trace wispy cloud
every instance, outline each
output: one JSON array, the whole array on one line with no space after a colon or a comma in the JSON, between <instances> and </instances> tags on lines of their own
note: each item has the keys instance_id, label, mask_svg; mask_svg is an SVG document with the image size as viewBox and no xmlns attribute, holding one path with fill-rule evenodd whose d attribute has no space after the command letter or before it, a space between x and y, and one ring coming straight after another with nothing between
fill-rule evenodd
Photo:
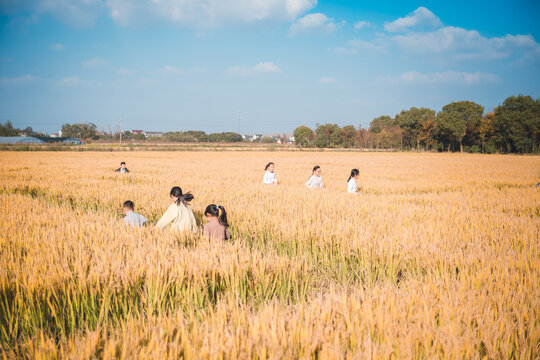
<instances>
[{"instance_id":1,"label":"wispy cloud","mask_svg":"<svg viewBox=\"0 0 540 360\"><path fill-rule=\"evenodd\" d=\"M359 21L354 24L354 29L359 30L370 26L371 24L370 22L366 21Z\"/></svg>"},{"instance_id":2,"label":"wispy cloud","mask_svg":"<svg viewBox=\"0 0 540 360\"><path fill-rule=\"evenodd\" d=\"M355 39L356 40L351 40L347 42L346 46L336 47L331 50L339 54L349 54L366 53L370 53L383 52L387 50L387 47L384 41L376 40L371 42L363 40Z\"/></svg>"},{"instance_id":3,"label":"wispy cloud","mask_svg":"<svg viewBox=\"0 0 540 360\"><path fill-rule=\"evenodd\" d=\"M317 4L317 0L266 0L262 1L244 0L230 0L226 1L204 0L160 1L145 1L135 2L131 0L108 0L107 4L108 12L113 20L122 25L131 25L141 23L146 24L150 22L161 22L165 21L200 28L213 28L232 23L240 23L247 24L274 20L293 20L312 8Z\"/></svg>"},{"instance_id":4,"label":"wispy cloud","mask_svg":"<svg viewBox=\"0 0 540 360\"><path fill-rule=\"evenodd\" d=\"M244 65L240 65L231 67L227 69L226 73L231 76L248 76L266 73L277 73L282 72L280 68L272 62L261 62L256 65L251 67Z\"/></svg>"},{"instance_id":5,"label":"wispy cloud","mask_svg":"<svg viewBox=\"0 0 540 360\"><path fill-rule=\"evenodd\" d=\"M98 57L94 57L84 62L83 63L84 66L89 67L101 67L107 65L107 61L103 59Z\"/></svg>"},{"instance_id":6,"label":"wispy cloud","mask_svg":"<svg viewBox=\"0 0 540 360\"><path fill-rule=\"evenodd\" d=\"M55 43L50 45L50 49L57 51L63 51L65 49L63 45L59 43Z\"/></svg>"},{"instance_id":7,"label":"wispy cloud","mask_svg":"<svg viewBox=\"0 0 540 360\"><path fill-rule=\"evenodd\" d=\"M16 77L3 77L0 79L0 83L3 85L22 85L30 82L36 79L37 77L30 74L20 76Z\"/></svg>"},{"instance_id":8,"label":"wispy cloud","mask_svg":"<svg viewBox=\"0 0 540 360\"><path fill-rule=\"evenodd\" d=\"M95 85L99 85L100 83L95 81L91 81L82 79L76 76L72 76L70 77L66 77L59 80L55 82L56 85L70 87L84 86Z\"/></svg>"},{"instance_id":9,"label":"wispy cloud","mask_svg":"<svg viewBox=\"0 0 540 360\"><path fill-rule=\"evenodd\" d=\"M425 28L435 28L441 26L442 24L439 18L429 10L424 7L418 7L415 11L408 15L402 18L399 18L392 22L386 23L384 27L386 31L391 32L399 32L408 31L412 29Z\"/></svg>"},{"instance_id":10,"label":"wispy cloud","mask_svg":"<svg viewBox=\"0 0 540 360\"><path fill-rule=\"evenodd\" d=\"M325 77L321 77L318 81L318 83L323 84L327 84L336 83L337 81L336 79L332 77L324 76Z\"/></svg>"},{"instance_id":11,"label":"wispy cloud","mask_svg":"<svg viewBox=\"0 0 540 360\"><path fill-rule=\"evenodd\" d=\"M381 82L401 84L453 84L460 84L471 85L481 83L494 83L499 81L499 78L494 74L478 72L471 73L467 72L448 71L431 73L423 73L415 71L409 71L396 76L387 75L378 79Z\"/></svg>"},{"instance_id":12,"label":"wispy cloud","mask_svg":"<svg viewBox=\"0 0 540 360\"><path fill-rule=\"evenodd\" d=\"M174 66L166 65L161 68L157 69L156 68L156 72L161 73L172 75L181 75L185 74L185 71L181 68L176 67Z\"/></svg>"},{"instance_id":13,"label":"wispy cloud","mask_svg":"<svg viewBox=\"0 0 540 360\"><path fill-rule=\"evenodd\" d=\"M331 33L336 30L338 26L332 18L328 18L325 14L321 13L312 13L314 14L309 14L299 19L291 25L289 35L294 36L301 34L327 34Z\"/></svg>"}]
</instances>

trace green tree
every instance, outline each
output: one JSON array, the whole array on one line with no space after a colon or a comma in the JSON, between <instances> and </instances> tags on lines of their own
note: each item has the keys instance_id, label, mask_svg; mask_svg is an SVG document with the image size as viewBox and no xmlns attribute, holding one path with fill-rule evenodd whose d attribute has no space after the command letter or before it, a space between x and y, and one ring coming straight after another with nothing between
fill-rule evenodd
<instances>
[{"instance_id":1,"label":"green tree","mask_svg":"<svg viewBox=\"0 0 540 360\"><path fill-rule=\"evenodd\" d=\"M376 118L371 122L368 131L368 138L370 139L372 147L377 148L396 148L400 146L401 140L402 135L400 126L396 122L394 118L393 120L390 116L384 115Z\"/></svg>"},{"instance_id":2,"label":"green tree","mask_svg":"<svg viewBox=\"0 0 540 360\"><path fill-rule=\"evenodd\" d=\"M293 134L295 141L296 144L303 146L308 146L312 144L314 134L312 130L308 127L306 126L299 126L294 130Z\"/></svg>"},{"instance_id":3,"label":"green tree","mask_svg":"<svg viewBox=\"0 0 540 360\"><path fill-rule=\"evenodd\" d=\"M9 121L7 121L4 125L0 124L0 136L18 136L19 134L19 130L13 127L12 123Z\"/></svg>"},{"instance_id":4,"label":"green tree","mask_svg":"<svg viewBox=\"0 0 540 360\"><path fill-rule=\"evenodd\" d=\"M352 125L347 125L342 128L342 134L341 145L346 148L349 148L354 146L357 138L356 128Z\"/></svg>"},{"instance_id":5,"label":"green tree","mask_svg":"<svg viewBox=\"0 0 540 360\"><path fill-rule=\"evenodd\" d=\"M337 147L341 146L342 132L340 127L336 124L326 124L322 125L318 125L315 134L315 145L320 148Z\"/></svg>"},{"instance_id":6,"label":"green tree","mask_svg":"<svg viewBox=\"0 0 540 360\"><path fill-rule=\"evenodd\" d=\"M512 96L507 98L503 103L495 109L495 124L501 136L501 140L506 151L511 152L537 152L537 145L539 141L540 131L540 99L533 100L530 96L519 95L518 97Z\"/></svg>"},{"instance_id":7,"label":"green tree","mask_svg":"<svg viewBox=\"0 0 540 360\"><path fill-rule=\"evenodd\" d=\"M479 137L481 141L481 153L492 153L496 151L496 145L499 141L497 130L495 124L495 112L491 112L485 114L482 118L479 131Z\"/></svg>"},{"instance_id":8,"label":"green tree","mask_svg":"<svg viewBox=\"0 0 540 360\"><path fill-rule=\"evenodd\" d=\"M425 149L429 150L438 143L436 138L438 129L436 120L435 116L431 117L422 118L419 123L420 127L418 131L418 143L424 145Z\"/></svg>"},{"instance_id":9,"label":"green tree","mask_svg":"<svg viewBox=\"0 0 540 360\"><path fill-rule=\"evenodd\" d=\"M402 131L402 137L403 135L402 143L412 148L414 146L418 149L420 145L419 133L424 130L426 126L430 125L431 120L434 120L436 112L434 110L427 108L419 108L413 107L408 110L402 110L400 114L396 116L396 122L400 127ZM424 133L422 137L425 139L426 134Z\"/></svg>"},{"instance_id":10,"label":"green tree","mask_svg":"<svg viewBox=\"0 0 540 360\"><path fill-rule=\"evenodd\" d=\"M387 127L388 126L393 126L395 125L395 121L390 116L384 115L376 118L371 121L368 131L377 134L381 132L383 128Z\"/></svg>"},{"instance_id":11,"label":"green tree","mask_svg":"<svg viewBox=\"0 0 540 360\"><path fill-rule=\"evenodd\" d=\"M474 129L479 128L484 108L480 105L469 101L461 101L457 102L453 102L443 107L441 112L437 115L438 125L444 135L445 134L451 140L458 142L460 146L460 152L463 152L463 138L469 133Z\"/></svg>"},{"instance_id":12,"label":"green tree","mask_svg":"<svg viewBox=\"0 0 540 360\"><path fill-rule=\"evenodd\" d=\"M95 124L91 123L82 123L78 124L64 124L61 129L63 137L69 137L83 139L83 140L95 138L97 135L97 128Z\"/></svg>"}]
</instances>

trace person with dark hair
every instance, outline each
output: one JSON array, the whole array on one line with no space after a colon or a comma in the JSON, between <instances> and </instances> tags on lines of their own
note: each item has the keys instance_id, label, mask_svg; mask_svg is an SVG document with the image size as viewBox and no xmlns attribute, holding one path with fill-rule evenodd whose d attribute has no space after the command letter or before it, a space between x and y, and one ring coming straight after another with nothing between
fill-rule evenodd
<instances>
[{"instance_id":1,"label":"person with dark hair","mask_svg":"<svg viewBox=\"0 0 540 360\"><path fill-rule=\"evenodd\" d=\"M193 213L188 204L195 197L190 193L183 193L181 188L175 185L170 192L170 198L172 203L158 222L157 221L156 227L162 229L170 224L171 229L182 231L188 230L189 231L196 231L196 221Z\"/></svg>"},{"instance_id":2,"label":"person with dark hair","mask_svg":"<svg viewBox=\"0 0 540 360\"><path fill-rule=\"evenodd\" d=\"M321 169L319 165L317 165L312 169L312 174L306 183L306 187L311 188L323 188L324 186L321 175Z\"/></svg>"},{"instance_id":3,"label":"person with dark hair","mask_svg":"<svg viewBox=\"0 0 540 360\"><path fill-rule=\"evenodd\" d=\"M272 185L277 185L277 181L274 170L275 166L274 162L269 162L266 166L264 170L266 170L266 172L263 178L263 184Z\"/></svg>"},{"instance_id":4,"label":"person with dark hair","mask_svg":"<svg viewBox=\"0 0 540 360\"><path fill-rule=\"evenodd\" d=\"M352 169L348 181L347 191L348 193L359 194L357 193L358 189L358 186L356 180L359 176L359 170L357 169Z\"/></svg>"},{"instance_id":5,"label":"person with dark hair","mask_svg":"<svg viewBox=\"0 0 540 360\"><path fill-rule=\"evenodd\" d=\"M116 169L115 172L125 173L129 173L129 171L126 166L126 163L125 162L121 162L120 167L121 168Z\"/></svg>"},{"instance_id":6,"label":"person with dark hair","mask_svg":"<svg viewBox=\"0 0 540 360\"><path fill-rule=\"evenodd\" d=\"M130 200L128 200L123 203L123 210L125 215L124 220L124 222L132 227L139 227L146 226L148 219L143 216L134 212L134 203Z\"/></svg>"},{"instance_id":7,"label":"person with dark hair","mask_svg":"<svg viewBox=\"0 0 540 360\"><path fill-rule=\"evenodd\" d=\"M204 214L206 218L207 222L204 227L204 235L209 238L223 240L229 240L231 237L228 227L227 215L225 210L223 206L219 206L212 204L206 207Z\"/></svg>"}]
</instances>

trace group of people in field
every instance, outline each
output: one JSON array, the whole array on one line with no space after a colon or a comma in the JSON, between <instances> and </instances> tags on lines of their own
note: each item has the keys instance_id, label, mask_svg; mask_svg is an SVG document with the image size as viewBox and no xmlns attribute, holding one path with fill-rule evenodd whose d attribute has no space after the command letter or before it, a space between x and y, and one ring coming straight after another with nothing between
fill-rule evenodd
<instances>
[{"instance_id":1,"label":"group of people in field","mask_svg":"<svg viewBox=\"0 0 540 360\"><path fill-rule=\"evenodd\" d=\"M313 189L317 189L324 188L324 185L321 174L321 167L317 164L312 170L312 174L309 178L305 184L307 188ZM272 161L266 165L264 170L266 171L263 178L263 184L268 185L277 185L278 183L275 173L275 165ZM356 181L359 176L359 169L352 169L349 177L347 181L347 193L358 194L358 186Z\"/></svg>"},{"instance_id":2,"label":"group of people in field","mask_svg":"<svg viewBox=\"0 0 540 360\"><path fill-rule=\"evenodd\" d=\"M180 187L176 186L170 190L170 197L171 203L165 212L156 224L157 228L162 229L169 227L174 230L195 232L197 229L196 219L189 205L194 198L190 192L184 193ZM231 238L225 207L211 204L205 208L204 214L207 221L203 230L205 236L214 239L227 240ZM127 200L123 203L124 221L127 225L134 227L140 227L147 226L148 222L147 218L135 212L135 208L134 204L131 200ZM321 167L317 165L312 169L312 174L306 183L306 187L311 189L324 188L324 184L321 175ZM266 165L263 180L263 184L268 185L277 185L278 183L275 172L275 164L271 162ZM352 169L347 184L347 193L358 194L358 186L356 182L359 175L359 169ZM124 173L129 173L125 162L121 162L121 167L114 171Z\"/></svg>"},{"instance_id":3,"label":"group of people in field","mask_svg":"<svg viewBox=\"0 0 540 360\"><path fill-rule=\"evenodd\" d=\"M157 228L162 229L169 227L174 230L195 232L197 229L196 219L188 203L195 198L190 192L184 193L180 187L176 186L170 190L170 197L171 203L165 212L156 224ZM224 240L230 239L231 235L228 229L229 225L227 219L227 215L224 207L213 204L211 204L206 207L204 214L207 221L203 230L205 236L210 238ZM133 201L129 200L123 202L124 222L131 227L140 227L147 226L148 222L147 218L135 212L135 207ZM124 173L128 173L125 162L122 162L120 168L114 171Z\"/></svg>"}]
</instances>

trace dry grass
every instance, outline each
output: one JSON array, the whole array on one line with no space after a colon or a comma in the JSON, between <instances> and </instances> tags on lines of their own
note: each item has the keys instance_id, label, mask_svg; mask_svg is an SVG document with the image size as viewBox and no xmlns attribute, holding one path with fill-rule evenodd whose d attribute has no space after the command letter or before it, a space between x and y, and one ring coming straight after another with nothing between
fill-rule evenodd
<instances>
[{"instance_id":1,"label":"dry grass","mask_svg":"<svg viewBox=\"0 0 540 360\"><path fill-rule=\"evenodd\" d=\"M540 157L424 154L242 152L18 153L5 152L0 154L0 354L9 357L52 358L271 358L504 358L531 359L540 357L540 191L534 186L540 177ZM200 224L205 206L213 202L227 207L234 241L222 244L201 238L199 234L181 235L151 227L133 230L122 225L121 202L133 199L137 211L155 223L169 204L168 192L175 184L196 195L192 207ZM320 164L327 189L309 192L304 186L313 165ZM360 168L360 196L345 194L348 174L353 167ZM260 185L267 161L275 161L279 187ZM124 159L132 173L123 175L111 171Z\"/></svg>"}]
</instances>

